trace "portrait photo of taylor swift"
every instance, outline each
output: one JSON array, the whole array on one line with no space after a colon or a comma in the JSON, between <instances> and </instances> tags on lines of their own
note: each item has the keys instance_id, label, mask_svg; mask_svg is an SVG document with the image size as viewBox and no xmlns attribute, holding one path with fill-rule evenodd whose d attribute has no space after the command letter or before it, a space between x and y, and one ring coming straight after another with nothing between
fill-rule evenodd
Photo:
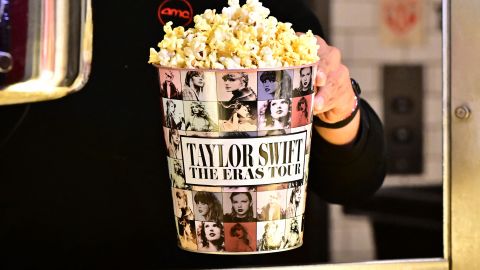
<instances>
[{"instance_id":1,"label":"portrait photo of taylor swift","mask_svg":"<svg viewBox=\"0 0 480 270\"><path fill-rule=\"evenodd\" d=\"M219 120L219 131L239 132L256 131L257 129L257 112L256 108L257 104L255 101L239 101L238 100L231 102L218 102Z\"/></svg>"},{"instance_id":2,"label":"portrait photo of taylor swift","mask_svg":"<svg viewBox=\"0 0 480 270\"><path fill-rule=\"evenodd\" d=\"M182 95L180 77L180 72L176 70L161 69L159 70L160 84L160 88L161 96L165 98L173 99L178 100L182 100Z\"/></svg>"},{"instance_id":3,"label":"portrait photo of taylor swift","mask_svg":"<svg viewBox=\"0 0 480 270\"><path fill-rule=\"evenodd\" d=\"M218 111L217 102L211 102L189 101L185 101L184 104L185 108L186 120L186 131L210 132L214 132L218 131Z\"/></svg>"},{"instance_id":4,"label":"portrait photo of taylor swift","mask_svg":"<svg viewBox=\"0 0 480 270\"><path fill-rule=\"evenodd\" d=\"M276 71L264 71L258 73L258 100L286 99L292 97L292 86L293 70L280 70Z\"/></svg>"},{"instance_id":5,"label":"portrait photo of taylor swift","mask_svg":"<svg viewBox=\"0 0 480 270\"><path fill-rule=\"evenodd\" d=\"M183 84L182 85L182 90L183 100L198 101L217 101L216 83L215 74L214 72L206 72L194 70L188 71L181 71Z\"/></svg>"},{"instance_id":6,"label":"portrait photo of taylor swift","mask_svg":"<svg viewBox=\"0 0 480 270\"><path fill-rule=\"evenodd\" d=\"M216 80L217 80L217 95L219 101L257 101L257 72L225 72L227 73L218 72Z\"/></svg>"},{"instance_id":7,"label":"portrait photo of taylor swift","mask_svg":"<svg viewBox=\"0 0 480 270\"><path fill-rule=\"evenodd\" d=\"M224 220L226 222L249 222L256 221L256 193L249 191L235 191L231 192L223 192Z\"/></svg>"}]
</instances>

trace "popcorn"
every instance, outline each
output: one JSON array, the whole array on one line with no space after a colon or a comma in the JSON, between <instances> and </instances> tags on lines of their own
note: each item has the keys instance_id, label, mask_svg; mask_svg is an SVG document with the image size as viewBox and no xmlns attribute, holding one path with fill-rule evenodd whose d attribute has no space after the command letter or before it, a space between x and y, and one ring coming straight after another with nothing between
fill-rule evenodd
<instances>
[{"instance_id":1,"label":"popcorn","mask_svg":"<svg viewBox=\"0 0 480 270\"><path fill-rule=\"evenodd\" d=\"M313 63L319 60L317 53L318 47L316 39L310 30L305 34L297 36L290 23L279 22L276 18L269 16L270 10L262 5L258 0L247 0L245 5L241 6L238 0L228 0L228 7L223 8L220 14L213 10L208 9L203 13L194 17L194 27L186 30L182 26L172 29L172 22L168 22L164 27L164 39L158 43L159 51L150 48L149 63L167 67L188 68L232 69L243 68L262 68L296 66Z\"/></svg>"}]
</instances>

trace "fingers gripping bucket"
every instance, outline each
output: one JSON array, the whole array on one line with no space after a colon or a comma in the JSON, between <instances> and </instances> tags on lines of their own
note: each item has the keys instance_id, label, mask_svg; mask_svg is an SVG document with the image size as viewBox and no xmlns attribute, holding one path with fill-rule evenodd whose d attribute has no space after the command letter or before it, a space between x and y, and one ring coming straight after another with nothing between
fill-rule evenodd
<instances>
[{"instance_id":1,"label":"fingers gripping bucket","mask_svg":"<svg viewBox=\"0 0 480 270\"><path fill-rule=\"evenodd\" d=\"M266 69L212 70L200 69L182 69L158 67L162 107L164 115L163 122L165 143L168 151L167 157L179 247L188 251L221 254L256 254L289 250L302 245L304 215L310 146L313 94L313 84L317 67L313 64L297 67Z\"/></svg>"}]
</instances>

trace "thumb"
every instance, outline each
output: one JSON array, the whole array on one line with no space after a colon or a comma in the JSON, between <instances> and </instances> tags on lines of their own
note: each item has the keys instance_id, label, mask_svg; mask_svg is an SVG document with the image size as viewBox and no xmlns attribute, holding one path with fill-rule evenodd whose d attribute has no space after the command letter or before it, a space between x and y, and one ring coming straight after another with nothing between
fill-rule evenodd
<instances>
[{"instance_id":1,"label":"thumb","mask_svg":"<svg viewBox=\"0 0 480 270\"><path fill-rule=\"evenodd\" d=\"M319 94L317 94L314 98L313 110L313 114L316 115L324 112L325 102L324 98Z\"/></svg>"},{"instance_id":2,"label":"thumb","mask_svg":"<svg viewBox=\"0 0 480 270\"><path fill-rule=\"evenodd\" d=\"M315 82L315 86L320 87L325 86L327 80L327 76L326 75L323 71L319 70L318 71L316 75Z\"/></svg>"}]
</instances>

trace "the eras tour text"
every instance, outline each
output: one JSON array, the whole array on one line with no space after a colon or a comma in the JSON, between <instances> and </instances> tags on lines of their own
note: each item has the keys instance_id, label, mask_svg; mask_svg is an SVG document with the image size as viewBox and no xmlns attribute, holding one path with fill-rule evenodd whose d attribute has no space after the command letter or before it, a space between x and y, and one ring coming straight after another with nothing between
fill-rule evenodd
<instances>
[{"instance_id":1,"label":"the eras tour text","mask_svg":"<svg viewBox=\"0 0 480 270\"><path fill-rule=\"evenodd\" d=\"M306 141L306 132L281 136L252 138L232 139L182 137L182 147L186 180L188 184L223 185L230 186L268 184L303 179Z\"/></svg>"}]
</instances>

